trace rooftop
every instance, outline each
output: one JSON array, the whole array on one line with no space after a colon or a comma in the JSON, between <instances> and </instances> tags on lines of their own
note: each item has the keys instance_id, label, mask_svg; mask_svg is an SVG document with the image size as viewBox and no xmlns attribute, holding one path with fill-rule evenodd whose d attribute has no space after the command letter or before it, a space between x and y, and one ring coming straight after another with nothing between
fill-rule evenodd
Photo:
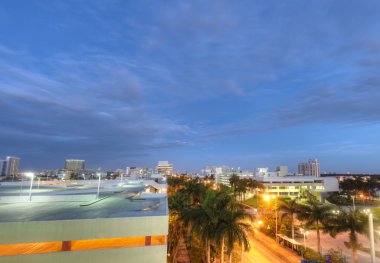
<instances>
[{"instance_id":1,"label":"rooftop","mask_svg":"<svg viewBox=\"0 0 380 263\"><path fill-rule=\"evenodd\" d=\"M20 192L24 201L30 189L26 187L29 182L24 182L23 190L19 191L21 187L20 183L4 184L0 185L0 222L31 221L64 220L84 219L107 218L133 217L156 216L167 215L167 200L166 196L160 195L149 195L139 198L138 194L146 188L142 185L134 185L126 187L114 186L108 184L101 187L99 200L95 199L97 188L93 184L64 187L61 185L54 186L48 185L33 190L33 197L40 198L30 202L25 201L8 202L6 198L20 198ZM58 196L62 198L69 197L66 201L48 201ZM82 201L84 195L89 196L91 200ZM82 197L77 200L73 196ZM41 201L45 198L47 201ZM36 185L32 187L36 188Z\"/></svg>"}]
</instances>

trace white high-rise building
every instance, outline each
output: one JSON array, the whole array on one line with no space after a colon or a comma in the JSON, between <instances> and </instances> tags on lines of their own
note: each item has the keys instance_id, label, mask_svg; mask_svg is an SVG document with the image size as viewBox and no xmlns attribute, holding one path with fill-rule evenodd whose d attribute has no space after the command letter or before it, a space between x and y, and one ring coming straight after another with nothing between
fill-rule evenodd
<instances>
[{"instance_id":1,"label":"white high-rise building","mask_svg":"<svg viewBox=\"0 0 380 263\"><path fill-rule=\"evenodd\" d=\"M167 161L159 161L156 167L157 174L158 173L160 173L169 176L171 176L173 172L173 164L171 164Z\"/></svg>"},{"instance_id":2,"label":"white high-rise building","mask_svg":"<svg viewBox=\"0 0 380 263\"><path fill-rule=\"evenodd\" d=\"M18 172L19 165L20 159L21 158L11 156L7 156L5 162L5 176L8 177L13 177L17 176ZM3 165L4 167L4 164Z\"/></svg>"},{"instance_id":3,"label":"white high-rise building","mask_svg":"<svg viewBox=\"0 0 380 263\"><path fill-rule=\"evenodd\" d=\"M320 175L320 165L317 159L309 159L307 163L299 163L298 166L298 173L302 175L309 176L314 176L319 177Z\"/></svg>"},{"instance_id":4,"label":"white high-rise building","mask_svg":"<svg viewBox=\"0 0 380 263\"><path fill-rule=\"evenodd\" d=\"M0 160L0 176L5 176L6 172L6 161L4 160Z\"/></svg>"}]
</instances>

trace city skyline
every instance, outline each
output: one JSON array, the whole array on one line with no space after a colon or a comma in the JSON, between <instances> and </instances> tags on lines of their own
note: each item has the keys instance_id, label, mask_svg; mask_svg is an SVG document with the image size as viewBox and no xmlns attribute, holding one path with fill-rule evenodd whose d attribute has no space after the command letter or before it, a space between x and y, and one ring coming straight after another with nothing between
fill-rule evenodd
<instances>
[{"instance_id":1,"label":"city skyline","mask_svg":"<svg viewBox=\"0 0 380 263\"><path fill-rule=\"evenodd\" d=\"M380 145L379 126L380 116L380 79L378 74L380 65L379 2L348 1L344 3L330 1L277 3L271 1L227 2L143 2L94 1L76 2L1 1L0 6L0 67L0 156L16 156L21 158L21 169L48 169L62 167L66 158L86 160L86 166L118 168L130 165L152 167L160 160L168 160L178 170L198 171L207 165L226 165L248 169L288 165L291 171L296 171L298 162L317 157L321 164L321 172L354 172L379 173Z\"/></svg>"}]
</instances>

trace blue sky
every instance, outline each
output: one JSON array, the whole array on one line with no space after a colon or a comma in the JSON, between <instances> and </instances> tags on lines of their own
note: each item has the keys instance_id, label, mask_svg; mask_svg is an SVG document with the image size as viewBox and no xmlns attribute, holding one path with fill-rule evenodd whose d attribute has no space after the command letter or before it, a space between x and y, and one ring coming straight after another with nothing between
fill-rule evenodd
<instances>
[{"instance_id":1,"label":"blue sky","mask_svg":"<svg viewBox=\"0 0 380 263\"><path fill-rule=\"evenodd\" d=\"M115 168L129 166L154 166L158 160L170 160L177 170L197 171L206 165L227 165L249 169L284 164L295 170L297 163L312 158L320 159L322 171L353 172L380 172L380 1L374 1L268 1L92 1L5 0L0 2L0 156L11 155L21 156L23 169L60 168L66 158L84 158L89 167Z\"/></svg>"}]
</instances>

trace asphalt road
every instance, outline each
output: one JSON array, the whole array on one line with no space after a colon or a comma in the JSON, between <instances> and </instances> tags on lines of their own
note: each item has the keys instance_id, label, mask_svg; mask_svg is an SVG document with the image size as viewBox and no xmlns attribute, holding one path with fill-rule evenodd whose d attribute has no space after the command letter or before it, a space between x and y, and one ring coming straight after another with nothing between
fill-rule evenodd
<instances>
[{"instance_id":1,"label":"asphalt road","mask_svg":"<svg viewBox=\"0 0 380 263\"><path fill-rule=\"evenodd\" d=\"M243 256L243 262L246 263L298 263L301 261L301 257L296 255L295 253L288 249L283 247L278 244L272 239L259 232L255 232L255 235L252 237L250 237L251 249L249 252L245 252Z\"/></svg>"}]
</instances>

